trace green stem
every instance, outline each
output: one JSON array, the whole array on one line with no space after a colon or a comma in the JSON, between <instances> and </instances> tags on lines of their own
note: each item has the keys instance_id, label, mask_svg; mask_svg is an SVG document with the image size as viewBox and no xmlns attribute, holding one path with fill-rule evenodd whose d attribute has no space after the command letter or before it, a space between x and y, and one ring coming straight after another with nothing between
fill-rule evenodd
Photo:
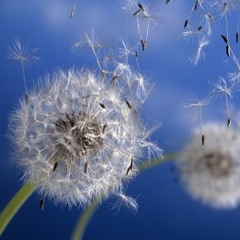
<instances>
[{"instance_id":1,"label":"green stem","mask_svg":"<svg viewBox=\"0 0 240 240\"><path fill-rule=\"evenodd\" d=\"M78 240L83 238L83 234L84 234L89 221L96 210L100 202L96 200L89 206L88 206L79 219L77 223L71 239L74 240Z\"/></svg>"},{"instance_id":2,"label":"green stem","mask_svg":"<svg viewBox=\"0 0 240 240\"><path fill-rule=\"evenodd\" d=\"M179 155L176 153L170 153L172 154L168 154L161 158L161 157L153 159L152 160L141 163L138 168L140 172L145 171L143 170L147 170L156 166L163 163L176 158Z\"/></svg>"},{"instance_id":3,"label":"green stem","mask_svg":"<svg viewBox=\"0 0 240 240\"><path fill-rule=\"evenodd\" d=\"M29 183L25 183L20 189L11 200L0 214L0 237L8 225L8 224L12 219L21 207L33 192L35 190L35 186Z\"/></svg>"},{"instance_id":4,"label":"green stem","mask_svg":"<svg viewBox=\"0 0 240 240\"><path fill-rule=\"evenodd\" d=\"M96 210L100 203L97 201L96 201L89 205L80 217L77 223L73 232L72 239L73 240L82 240L87 226L93 214ZM175 153L173 153L165 155L163 158L156 158L144 163L140 164L139 169L140 172L147 170L160 164L170 160L174 159L179 155Z\"/></svg>"}]
</instances>

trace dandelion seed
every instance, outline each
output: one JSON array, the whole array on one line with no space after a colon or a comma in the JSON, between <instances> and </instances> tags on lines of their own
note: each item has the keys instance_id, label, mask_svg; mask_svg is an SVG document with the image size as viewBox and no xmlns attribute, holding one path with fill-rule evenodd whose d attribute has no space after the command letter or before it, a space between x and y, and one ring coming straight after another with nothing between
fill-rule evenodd
<instances>
[{"instance_id":1,"label":"dandelion seed","mask_svg":"<svg viewBox=\"0 0 240 240\"><path fill-rule=\"evenodd\" d=\"M198 0L196 0L194 5L194 9L196 12L198 5Z\"/></svg>"},{"instance_id":2,"label":"dandelion seed","mask_svg":"<svg viewBox=\"0 0 240 240\"><path fill-rule=\"evenodd\" d=\"M88 162L86 162L84 166L84 172L86 175L88 167Z\"/></svg>"},{"instance_id":3,"label":"dandelion seed","mask_svg":"<svg viewBox=\"0 0 240 240\"><path fill-rule=\"evenodd\" d=\"M222 11L225 12L227 11L227 6L228 6L227 2L225 2L223 3L223 7Z\"/></svg>"},{"instance_id":4,"label":"dandelion seed","mask_svg":"<svg viewBox=\"0 0 240 240\"><path fill-rule=\"evenodd\" d=\"M53 171L55 171L58 165L58 162L55 162L53 167Z\"/></svg>"},{"instance_id":5,"label":"dandelion seed","mask_svg":"<svg viewBox=\"0 0 240 240\"><path fill-rule=\"evenodd\" d=\"M99 41L95 33L94 29L92 29L91 34L85 34L85 36L80 38L81 39L74 43L74 47L75 49L80 48L86 45L90 48L93 54L96 61L98 67L100 71L103 75L104 76L109 72L103 69L101 62L97 53L97 50L101 48L102 48L102 46Z\"/></svg>"},{"instance_id":6,"label":"dandelion seed","mask_svg":"<svg viewBox=\"0 0 240 240\"><path fill-rule=\"evenodd\" d=\"M240 64L239 60L232 51L232 58L234 62L236 67L236 71L235 72L229 73L229 79L234 83L239 81L240 77Z\"/></svg>"},{"instance_id":7,"label":"dandelion seed","mask_svg":"<svg viewBox=\"0 0 240 240\"><path fill-rule=\"evenodd\" d=\"M132 107L131 105L127 99L125 99L125 101L129 109L133 108Z\"/></svg>"},{"instance_id":8,"label":"dandelion seed","mask_svg":"<svg viewBox=\"0 0 240 240\"><path fill-rule=\"evenodd\" d=\"M125 194L121 192L120 193L115 195L118 199L113 208L114 210L115 208L119 211L123 209L123 208L128 209L134 214L137 213L138 209L138 205L136 200L134 198L130 197Z\"/></svg>"},{"instance_id":9,"label":"dandelion seed","mask_svg":"<svg viewBox=\"0 0 240 240\"><path fill-rule=\"evenodd\" d=\"M202 133L202 138L201 136L202 142L202 147L204 145L205 141L205 135L206 134Z\"/></svg>"},{"instance_id":10,"label":"dandelion seed","mask_svg":"<svg viewBox=\"0 0 240 240\"><path fill-rule=\"evenodd\" d=\"M121 46L123 46L119 49L120 57L124 57L126 59L125 63L127 64L127 63L129 56L130 55L134 55L135 53L135 51L136 47L129 47L128 43L125 40L121 39Z\"/></svg>"},{"instance_id":11,"label":"dandelion seed","mask_svg":"<svg viewBox=\"0 0 240 240\"><path fill-rule=\"evenodd\" d=\"M230 47L227 43L226 48L226 54L229 58L230 54Z\"/></svg>"},{"instance_id":12,"label":"dandelion seed","mask_svg":"<svg viewBox=\"0 0 240 240\"><path fill-rule=\"evenodd\" d=\"M130 165L127 170L126 175L130 174L129 173L133 168L133 159L131 157L131 161Z\"/></svg>"},{"instance_id":13,"label":"dandelion seed","mask_svg":"<svg viewBox=\"0 0 240 240\"><path fill-rule=\"evenodd\" d=\"M137 50L135 52L135 57L138 58L139 56L139 54Z\"/></svg>"},{"instance_id":14,"label":"dandelion seed","mask_svg":"<svg viewBox=\"0 0 240 240\"><path fill-rule=\"evenodd\" d=\"M227 127L230 127L231 125L231 117L229 115L227 122Z\"/></svg>"},{"instance_id":15,"label":"dandelion seed","mask_svg":"<svg viewBox=\"0 0 240 240\"><path fill-rule=\"evenodd\" d=\"M203 128L202 111L202 107L208 105L211 101L212 97L210 96L202 100L194 100L193 99L194 103L183 106L186 108L198 108L199 110L199 117L201 129L201 144L204 145L205 141L205 134Z\"/></svg>"},{"instance_id":16,"label":"dandelion seed","mask_svg":"<svg viewBox=\"0 0 240 240\"><path fill-rule=\"evenodd\" d=\"M139 73L137 73L131 72L129 75L131 82L128 82L130 90L133 86L134 90L136 87L136 94L138 98L142 103L145 102L146 99L149 93L153 87L153 84L149 89L149 84L147 80Z\"/></svg>"},{"instance_id":17,"label":"dandelion seed","mask_svg":"<svg viewBox=\"0 0 240 240\"><path fill-rule=\"evenodd\" d=\"M205 46L207 46L209 44L209 40L206 39L204 35L199 41L198 46L196 51L192 57L190 57L190 61L195 65L197 65L201 58L205 56L205 54L203 50Z\"/></svg>"},{"instance_id":18,"label":"dandelion seed","mask_svg":"<svg viewBox=\"0 0 240 240\"><path fill-rule=\"evenodd\" d=\"M79 71L71 69L67 72L59 71L52 75L47 76L38 88L30 93L28 106L23 99L19 106L13 114L10 123L11 138L16 147L14 149L18 165L24 170L24 180L30 182L36 186L43 198L48 197L61 204L87 206L96 198L102 200L113 194L117 194L123 190L125 179L129 180L137 174L137 163L146 155L150 157L149 153L159 156L161 152L157 146L151 142L147 136L150 132L146 127L142 125L136 113L138 104L136 104L135 111L127 111L124 102L127 94L133 103L140 102L134 94L129 95L127 81L114 86L104 78L86 69ZM129 168L129 161L132 157L137 162L131 168L131 174L125 175Z\"/></svg>"},{"instance_id":19,"label":"dandelion seed","mask_svg":"<svg viewBox=\"0 0 240 240\"><path fill-rule=\"evenodd\" d=\"M178 161L179 169L180 167L181 178L190 194L195 198L200 200L205 203L216 208L235 208L240 202L240 162L239 158L240 152L239 146L240 142L240 134L239 129L229 129L224 125L216 123L206 125L205 132L207 137L204 147L200 147L198 143L199 136L201 135L201 129L195 131L191 139L186 147L182 152Z\"/></svg>"},{"instance_id":20,"label":"dandelion seed","mask_svg":"<svg viewBox=\"0 0 240 240\"><path fill-rule=\"evenodd\" d=\"M223 35L221 35L222 38L226 44L228 44L228 40L227 37L226 37Z\"/></svg>"},{"instance_id":21,"label":"dandelion seed","mask_svg":"<svg viewBox=\"0 0 240 240\"><path fill-rule=\"evenodd\" d=\"M231 118L229 108L228 98L231 97L232 97L232 93L234 88L234 84L231 84L231 85L229 88L228 85L225 79L224 78L220 78L219 82L216 84L215 88L215 92L219 94L223 94L225 99L225 105L228 119L227 120L227 126L228 128L231 124Z\"/></svg>"},{"instance_id":22,"label":"dandelion seed","mask_svg":"<svg viewBox=\"0 0 240 240\"><path fill-rule=\"evenodd\" d=\"M28 64L40 61L40 58L39 58L35 55L37 51L37 49L29 49L28 46L23 45L20 40L19 38L16 38L13 45L12 46L8 48L8 58L16 61L20 62L21 66L23 80L24 84L25 93L27 96L27 86L26 81L25 66Z\"/></svg>"},{"instance_id":23,"label":"dandelion seed","mask_svg":"<svg viewBox=\"0 0 240 240\"><path fill-rule=\"evenodd\" d=\"M24 96L25 98L25 102L27 106L29 102L29 100L28 95L26 94Z\"/></svg>"},{"instance_id":24,"label":"dandelion seed","mask_svg":"<svg viewBox=\"0 0 240 240\"><path fill-rule=\"evenodd\" d=\"M141 38L142 51L144 51L146 47L147 42L145 41L147 40L142 40Z\"/></svg>"},{"instance_id":25,"label":"dandelion seed","mask_svg":"<svg viewBox=\"0 0 240 240\"><path fill-rule=\"evenodd\" d=\"M211 24L214 20L213 16L210 14L206 14L204 20L205 18L205 28L207 32L207 33L209 37L212 33L211 26Z\"/></svg>"},{"instance_id":26,"label":"dandelion seed","mask_svg":"<svg viewBox=\"0 0 240 240\"><path fill-rule=\"evenodd\" d=\"M75 7L75 4L71 10L70 17L71 19L75 14L76 5Z\"/></svg>"},{"instance_id":27,"label":"dandelion seed","mask_svg":"<svg viewBox=\"0 0 240 240\"><path fill-rule=\"evenodd\" d=\"M144 10L143 5L139 3L138 2L138 6L143 12Z\"/></svg>"},{"instance_id":28,"label":"dandelion seed","mask_svg":"<svg viewBox=\"0 0 240 240\"><path fill-rule=\"evenodd\" d=\"M238 20L236 33L235 34L235 42L238 43L239 39L239 20Z\"/></svg>"},{"instance_id":29,"label":"dandelion seed","mask_svg":"<svg viewBox=\"0 0 240 240\"><path fill-rule=\"evenodd\" d=\"M101 108L105 109L106 107L104 104L100 103L98 104L102 107Z\"/></svg>"},{"instance_id":30,"label":"dandelion seed","mask_svg":"<svg viewBox=\"0 0 240 240\"><path fill-rule=\"evenodd\" d=\"M107 125L108 124L104 124L103 127L102 132L104 135Z\"/></svg>"},{"instance_id":31,"label":"dandelion seed","mask_svg":"<svg viewBox=\"0 0 240 240\"><path fill-rule=\"evenodd\" d=\"M112 79L111 83L114 84L115 84L118 78L118 76L116 74Z\"/></svg>"},{"instance_id":32,"label":"dandelion seed","mask_svg":"<svg viewBox=\"0 0 240 240\"><path fill-rule=\"evenodd\" d=\"M133 16L137 15L140 11L144 11L143 5L139 3L138 4L139 9L133 14Z\"/></svg>"},{"instance_id":33,"label":"dandelion seed","mask_svg":"<svg viewBox=\"0 0 240 240\"><path fill-rule=\"evenodd\" d=\"M40 204L40 210L43 211L44 209L44 204L45 206L44 201L44 199L42 197L40 200L39 206Z\"/></svg>"},{"instance_id":34,"label":"dandelion seed","mask_svg":"<svg viewBox=\"0 0 240 240\"><path fill-rule=\"evenodd\" d=\"M147 4L140 4L135 0L127 0L127 3L125 7L123 7L124 10L132 15L132 12L134 12L134 18L136 19L137 29L138 35L141 42L142 48L144 50L146 46L146 44L148 40L149 35L150 27L155 21L158 17L159 14L155 12L154 11L158 8L150 6ZM138 8L137 10L136 12L136 8Z\"/></svg>"},{"instance_id":35,"label":"dandelion seed","mask_svg":"<svg viewBox=\"0 0 240 240\"><path fill-rule=\"evenodd\" d=\"M186 19L184 23L184 29L187 27L189 20L190 19Z\"/></svg>"},{"instance_id":36,"label":"dandelion seed","mask_svg":"<svg viewBox=\"0 0 240 240\"><path fill-rule=\"evenodd\" d=\"M188 28L188 30L182 32L182 35L187 38L187 37L192 36L200 33L198 32L200 31L196 31L190 28Z\"/></svg>"}]
</instances>

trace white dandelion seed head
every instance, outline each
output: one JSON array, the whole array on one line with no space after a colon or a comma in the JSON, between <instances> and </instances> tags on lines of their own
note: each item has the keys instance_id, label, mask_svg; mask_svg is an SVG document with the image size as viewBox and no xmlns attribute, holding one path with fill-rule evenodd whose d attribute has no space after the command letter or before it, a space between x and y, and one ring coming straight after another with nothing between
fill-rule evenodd
<instances>
[{"instance_id":1,"label":"white dandelion seed head","mask_svg":"<svg viewBox=\"0 0 240 240\"><path fill-rule=\"evenodd\" d=\"M196 130L190 142L182 153L178 161L182 179L191 195L197 199L216 208L232 208L237 206L240 201L240 153L240 133L238 129L228 128L224 125L216 124L209 124L204 129L205 135L206 137L204 146L199 145L199 139L201 136L201 130Z\"/></svg>"},{"instance_id":2,"label":"white dandelion seed head","mask_svg":"<svg viewBox=\"0 0 240 240\"><path fill-rule=\"evenodd\" d=\"M11 139L15 145L15 158L17 158L18 164L24 171L24 179L35 184L44 197L50 197L57 203L72 205L88 205L95 199L101 200L112 194L124 191L123 182L130 179L136 175L138 161L148 152L160 153L159 148L146 137L147 129L141 125L136 108L129 107L135 105L134 98L130 98L132 103L126 102L124 86L108 84L105 78L85 69L77 71L72 69L66 72L60 70L51 76L47 76L37 89L29 93L27 102L22 100L19 107L13 112L10 124Z\"/></svg>"}]
</instances>

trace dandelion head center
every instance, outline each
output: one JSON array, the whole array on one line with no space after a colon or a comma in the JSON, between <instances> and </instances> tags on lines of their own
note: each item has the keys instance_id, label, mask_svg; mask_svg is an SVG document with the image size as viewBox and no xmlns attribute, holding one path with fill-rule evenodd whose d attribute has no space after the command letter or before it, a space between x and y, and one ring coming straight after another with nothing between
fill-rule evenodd
<instances>
[{"instance_id":1,"label":"dandelion head center","mask_svg":"<svg viewBox=\"0 0 240 240\"><path fill-rule=\"evenodd\" d=\"M55 138L57 152L62 155L66 155L75 158L81 156L85 156L89 153L93 155L97 153L100 148L103 144L103 126L98 123L97 119L83 112L78 113L73 112L70 114L65 113L55 122L55 126L56 140Z\"/></svg>"},{"instance_id":2,"label":"dandelion head center","mask_svg":"<svg viewBox=\"0 0 240 240\"><path fill-rule=\"evenodd\" d=\"M214 152L209 152L204 155L201 157L203 162L205 166L208 170L213 176L218 178L221 177L226 177L230 175L234 166L233 160L229 154L220 152L212 151Z\"/></svg>"}]
</instances>

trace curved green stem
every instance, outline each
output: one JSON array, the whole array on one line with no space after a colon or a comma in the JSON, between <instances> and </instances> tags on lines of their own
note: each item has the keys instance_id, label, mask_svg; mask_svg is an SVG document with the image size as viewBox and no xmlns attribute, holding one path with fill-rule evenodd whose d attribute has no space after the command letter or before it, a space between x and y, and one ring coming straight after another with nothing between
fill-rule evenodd
<instances>
[{"instance_id":1,"label":"curved green stem","mask_svg":"<svg viewBox=\"0 0 240 240\"><path fill-rule=\"evenodd\" d=\"M88 206L79 219L77 223L71 239L74 240L78 240L83 238L83 234L85 233L85 230L92 216L96 210L100 203L100 202L96 200L89 206Z\"/></svg>"},{"instance_id":2,"label":"curved green stem","mask_svg":"<svg viewBox=\"0 0 240 240\"><path fill-rule=\"evenodd\" d=\"M144 162L139 165L139 167L138 167L140 172L145 171L143 170L147 170L156 166L163 163L168 161L171 160L175 159L178 155L177 153L171 153L169 154L168 154L161 158L161 157L156 158L149 161Z\"/></svg>"},{"instance_id":3,"label":"curved green stem","mask_svg":"<svg viewBox=\"0 0 240 240\"><path fill-rule=\"evenodd\" d=\"M3 232L8 225L9 223L21 207L33 192L34 191L36 187L32 184L30 183L26 183L15 195L0 214L0 236L1 236ZM78 240L83 238L83 235L87 226L87 225L100 202L96 200L87 208L81 216L75 228L72 238L72 240ZM169 154L161 158L157 158L152 160L148 162L143 163L139 166L139 170L142 171L149 169L153 167L169 160L173 159L178 155L176 154Z\"/></svg>"},{"instance_id":4,"label":"curved green stem","mask_svg":"<svg viewBox=\"0 0 240 240\"><path fill-rule=\"evenodd\" d=\"M20 189L11 200L0 214L0 237L8 224L12 219L21 207L33 192L35 190L35 186L33 184L27 183L20 188Z\"/></svg>"},{"instance_id":5,"label":"curved green stem","mask_svg":"<svg viewBox=\"0 0 240 240\"><path fill-rule=\"evenodd\" d=\"M77 223L73 232L72 239L70 240L82 240L87 226L93 214L96 210L100 203L97 201L96 201L89 205L80 217ZM139 167L140 172L149 169L167 161L174 159L179 155L175 153L173 153L165 155L163 158L156 158L144 163L140 164Z\"/></svg>"}]
</instances>

